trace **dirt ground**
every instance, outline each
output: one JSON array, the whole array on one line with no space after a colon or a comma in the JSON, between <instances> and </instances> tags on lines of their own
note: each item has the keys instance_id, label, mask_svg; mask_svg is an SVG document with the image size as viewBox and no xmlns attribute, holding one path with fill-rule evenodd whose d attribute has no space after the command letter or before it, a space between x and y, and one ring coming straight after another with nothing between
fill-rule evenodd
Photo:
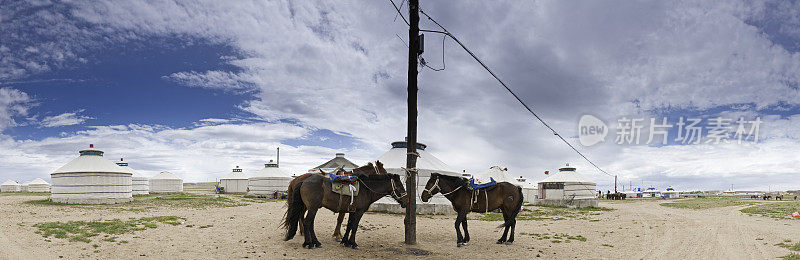
<instances>
[{"instance_id":1,"label":"dirt ground","mask_svg":"<svg viewBox=\"0 0 800 260\"><path fill-rule=\"evenodd\" d=\"M144 210L130 210L120 206L86 208L58 205L39 205L23 203L30 200L43 199L47 196L0 196L0 259L56 259L60 258L117 259L208 259L257 258L266 259L369 258L403 259L414 258L449 259L526 258L538 257L558 259L683 259L769 259L787 255L789 251L774 245L788 239L800 241L800 220L779 220L757 216L749 216L738 211L745 206L699 210L670 208L657 205L664 201L601 202L600 206L614 209L583 219L518 221L516 242L512 245L495 245L502 231L496 228L501 221L469 220L472 239L468 246L457 248L453 226L454 216L418 216L418 246L403 245L403 215L369 214L363 217L357 240L361 248L357 250L341 247L331 237L336 216L324 209L317 216L317 229L323 248L311 250L301 248L302 236L286 242L282 241L283 231L277 227L284 214L284 202L249 203L245 206L206 209L157 207ZM120 235L118 241L124 240L128 243L108 242L97 239L87 243L51 237L47 239L36 233L35 223L56 221L140 218L150 216L177 216L186 218L185 223L177 226L161 224L156 228ZM584 236L585 241L566 239L540 239L546 235Z\"/></svg>"}]
</instances>

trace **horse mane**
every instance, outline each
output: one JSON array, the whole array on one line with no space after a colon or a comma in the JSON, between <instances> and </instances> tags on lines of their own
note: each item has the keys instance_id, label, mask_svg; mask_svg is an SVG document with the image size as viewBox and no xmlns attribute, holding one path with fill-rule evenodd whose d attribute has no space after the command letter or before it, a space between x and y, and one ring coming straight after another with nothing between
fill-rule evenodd
<instances>
[{"instance_id":1,"label":"horse mane","mask_svg":"<svg viewBox=\"0 0 800 260\"><path fill-rule=\"evenodd\" d=\"M445 179L451 181L453 181L459 184L459 186L468 184L468 182L469 182L467 178L460 176L454 176L446 175L438 173L431 173L431 176L436 176L440 178L441 179Z\"/></svg>"}]
</instances>

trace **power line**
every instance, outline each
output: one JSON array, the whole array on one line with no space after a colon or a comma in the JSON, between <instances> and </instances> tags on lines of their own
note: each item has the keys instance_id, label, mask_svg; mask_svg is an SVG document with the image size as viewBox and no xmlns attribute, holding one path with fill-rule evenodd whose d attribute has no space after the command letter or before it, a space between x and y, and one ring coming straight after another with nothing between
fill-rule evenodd
<instances>
[{"instance_id":1,"label":"power line","mask_svg":"<svg viewBox=\"0 0 800 260\"><path fill-rule=\"evenodd\" d=\"M555 135L579 155L602 173L614 177L614 175L610 174L598 166L571 144L566 139L547 123L538 115L516 94L481 60L459 40L445 28L426 13L420 8L420 12L424 15L431 21L439 27L443 31L423 30L419 30L422 31L437 33L441 33L450 37L457 43L476 61L500 83L516 100L526 108L529 112Z\"/></svg>"}]
</instances>

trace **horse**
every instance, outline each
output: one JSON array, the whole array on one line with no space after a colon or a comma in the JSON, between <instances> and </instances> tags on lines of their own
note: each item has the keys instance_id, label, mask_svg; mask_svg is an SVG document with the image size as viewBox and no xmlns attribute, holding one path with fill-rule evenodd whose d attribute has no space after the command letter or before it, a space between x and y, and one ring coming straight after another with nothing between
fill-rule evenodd
<instances>
[{"instance_id":1,"label":"horse","mask_svg":"<svg viewBox=\"0 0 800 260\"><path fill-rule=\"evenodd\" d=\"M461 177L449 176L436 173L432 173L421 196L422 202L428 202L432 196L438 193L442 193L451 203L458 215L454 225L456 230L457 240L457 247L465 246L470 239L467 222L467 213L472 212L485 213L500 209L504 218L504 224L500 225L505 228L502 236L496 243L509 245L514 242L514 233L516 222L516 216L520 212L523 202L523 197L522 188L506 182L502 182L498 183L493 187L486 190L470 190L468 185L468 179ZM465 230L463 238L459 226L459 225ZM507 239L510 227L510 235ZM475 202L472 198L476 198Z\"/></svg>"},{"instance_id":2,"label":"horse","mask_svg":"<svg viewBox=\"0 0 800 260\"><path fill-rule=\"evenodd\" d=\"M288 207L282 225L286 230L285 242L292 239L296 233L299 221L303 213L307 211L304 221L304 236L305 240L302 246L310 249L319 248L321 244L315 235L314 222L317 211L322 207L326 208L334 212L348 212L351 207L345 202L343 207L340 195L332 191L332 182L328 179L318 175L311 175L295 186L291 198L287 201ZM345 234L341 241L342 245L355 249L359 248L355 240L356 231L361 218L372 203L387 195L391 195L402 207L406 207L408 198L399 175L388 173L371 175L363 174L355 174L360 187L359 194L352 199L355 210L349 213Z\"/></svg>"},{"instance_id":3,"label":"horse","mask_svg":"<svg viewBox=\"0 0 800 260\"><path fill-rule=\"evenodd\" d=\"M348 173L340 167L326 173L320 169L320 173L307 173L297 177L290 181L287 192L287 202L292 195L295 186L310 176L315 175L327 176L331 173L336 174ZM353 169L352 173L355 174L361 173L362 174L383 174L387 173L380 161L376 161L374 165L371 162L364 166ZM345 216L345 212L340 212L338 215L333 237L338 242L340 242L342 237L341 230L341 226ZM303 215L301 215L299 222L299 230L301 235L304 235Z\"/></svg>"}]
</instances>

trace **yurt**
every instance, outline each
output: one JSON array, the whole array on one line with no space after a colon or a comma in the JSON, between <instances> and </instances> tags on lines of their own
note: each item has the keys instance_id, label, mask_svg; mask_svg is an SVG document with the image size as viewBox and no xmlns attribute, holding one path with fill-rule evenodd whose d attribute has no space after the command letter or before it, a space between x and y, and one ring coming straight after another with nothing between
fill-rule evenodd
<instances>
[{"instance_id":1,"label":"yurt","mask_svg":"<svg viewBox=\"0 0 800 260\"><path fill-rule=\"evenodd\" d=\"M662 192L662 196L665 198L679 198L679 192L675 190L671 186L666 189L666 190Z\"/></svg>"},{"instance_id":2,"label":"yurt","mask_svg":"<svg viewBox=\"0 0 800 260\"><path fill-rule=\"evenodd\" d=\"M23 192L29 192L28 189L28 187L30 183L30 181L26 182L25 182L20 185L20 191Z\"/></svg>"},{"instance_id":3,"label":"yurt","mask_svg":"<svg viewBox=\"0 0 800 260\"><path fill-rule=\"evenodd\" d=\"M516 180L523 189L524 202L527 203L534 203L536 198L538 197L538 190L536 185L532 183L527 181L523 176L519 176Z\"/></svg>"},{"instance_id":4,"label":"yurt","mask_svg":"<svg viewBox=\"0 0 800 260\"><path fill-rule=\"evenodd\" d=\"M28 184L28 192L50 192L50 184L40 178L36 178Z\"/></svg>"},{"instance_id":5,"label":"yurt","mask_svg":"<svg viewBox=\"0 0 800 260\"><path fill-rule=\"evenodd\" d=\"M334 158L320 165L309 170L311 172L317 173L321 170L328 172L340 167L344 169L349 171L359 167L359 166L353 163L349 160L345 158L345 153L336 153Z\"/></svg>"},{"instance_id":6,"label":"yurt","mask_svg":"<svg viewBox=\"0 0 800 260\"><path fill-rule=\"evenodd\" d=\"M0 187L0 192L17 192L21 191L20 186L18 183L12 180L7 180L7 181L1 184Z\"/></svg>"},{"instance_id":7,"label":"yurt","mask_svg":"<svg viewBox=\"0 0 800 260\"><path fill-rule=\"evenodd\" d=\"M149 179L149 193L175 193L183 191L183 183L182 179L171 173L167 171L163 171L158 174L154 176Z\"/></svg>"},{"instance_id":8,"label":"yurt","mask_svg":"<svg viewBox=\"0 0 800 260\"><path fill-rule=\"evenodd\" d=\"M80 156L55 171L51 175L51 200L55 202L85 204L109 204L127 202L132 201L132 174L103 157L103 151L94 149L92 144L89 149L80 151Z\"/></svg>"},{"instance_id":9,"label":"yurt","mask_svg":"<svg viewBox=\"0 0 800 260\"><path fill-rule=\"evenodd\" d=\"M427 145L418 142L417 147L418 158L416 164L418 171L416 192L417 200L417 212L423 214L454 214L451 204L445 197L440 194L433 196L429 202L425 203L421 201L420 197L432 173L437 173L445 175L461 177L463 173L457 171L427 151ZM391 144L391 149L379 157L377 160L383 163L385 169L390 173L399 174L405 183L406 172L401 168L406 168L407 150L407 143L403 141L398 141ZM393 199L388 197L384 197L373 204L370 208L372 210L385 210L390 212L401 213L406 211Z\"/></svg>"},{"instance_id":10,"label":"yurt","mask_svg":"<svg viewBox=\"0 0 800 260\"><path fill-rule=\"evenodd\" d=\"M293 179L291 175L279 168L279 165L271 160L267 163L266 163L264 168L249 178L247 196L265 197L269 197L278 192L285 192L288 190L289 182Z\"/></svg>"},{"instance_id":11,"label":"yurt","mask_svg":"<svg viewBox=\"0 0 800 260\"><path fill-rule=\"evenodd\" d=\"M652 187L650 187L646 189L646 190L642 192L642 197L645 198L656 198L661 196L661 192L658 190Z\"/></svg>"},{"instance_id":12,"label":"yurt","mask_svg":"<svg viewBox=\"0 0 800 260\"><path fill-rule=\"evenodd\" d=\"M513 176L508 173L507 168L498 166L493 166L487 170L473 175L472 177L478 184L482 184L487 183L493 180L498 183L505 182L513 184L517 186L522 186Z\"/></svg>"},{"instance_id":13,"label":"yurt","mask_svg":"<svg viewBox=\"0 0 800 260\"><path fill-rule=\"evenodd\" d=\"M132 196L143 195L149 195L149 182L148 178L142 176L137 173L134 169L130 167L128 163L123 160L123 158L120 158L120 161L115 164L121 167L127 172L132 173Z\"/></svg>"},{"instance_id":14,"label":"yurt","mask_svg":"<svg viewBox=\"0 0 800 260\"><path fill-rule=\"evenodd\" d=\"M632 190L623 191L622 193L625 194L625 195L627 199L634 198L641 198L642 196L642 194L640 190L634 189Z\"/></svg>"},{"instance_id":15,"label":"yurt","mask_svg":"<svg viewBox=\"0 0 800 260\"><path fill-rule=\"evenodd\" d=\"M568 163L565 167L560 168L558 172L546 178L538 183L538 197L536 204L554 205L559 206L590 207L596 207L598 204L596 194L596 183L590 179L578 173L575 167L570 167Z\"/></svg>"},{"instance_id":16,"label":"yurt","mask_svg":"<svg viewBox=\"0 0 800 260\"><path fill-rule=\"evenodd\" d=\"M226 193L243 193L247 192L248 184L248 177L244 174L242 169L236 166L231 173L220 179L219 184L220 187L224 187L223 191Z\"/></svg>"}]
</instances>

